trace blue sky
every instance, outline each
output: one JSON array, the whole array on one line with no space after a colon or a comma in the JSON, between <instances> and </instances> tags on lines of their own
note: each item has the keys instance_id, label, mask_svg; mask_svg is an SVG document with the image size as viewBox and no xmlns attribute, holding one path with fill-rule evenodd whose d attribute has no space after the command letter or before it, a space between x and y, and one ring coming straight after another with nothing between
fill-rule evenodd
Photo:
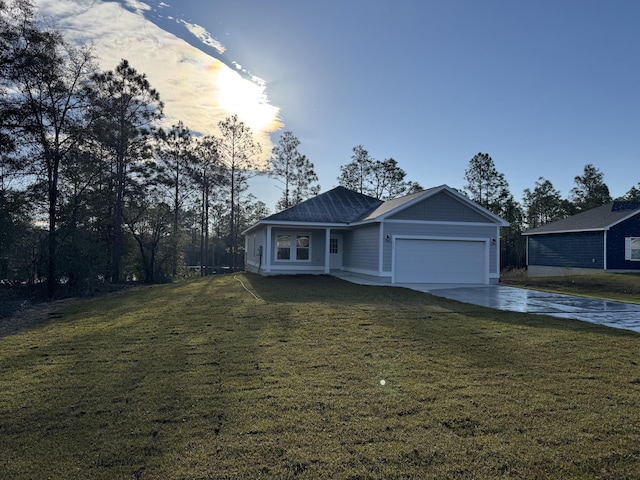
<instances>
[{"instance_id":1,"label":"blue sky","mask_svg":"<svg viewBox=\"0 0 640 480\"><path fill-rule=\"evenodd\" d=\"M489 153L517 199L543 175L566 197L586 164L591 163L601 170L613 196L621 196L640 181L638 170L640 147L640 65L636 56L640 42L640 3L634 0L599 1L431 0L328 0L321 2L293 0L227 0L221 1L187 0L99 2L74 0L85 9L97 4L152 6L165 20L154 24L171 29L167 19L179 19L208 33L209 46L216 42L224 46L224 53L206 48L196 37L181 36L203 52L264 80L255 105L262 115L277 115L284 126L280 131L272 121L262 140L267 151L284 130L290 130L302 141L299 150L315 164L323 191L335 187L340 166L349 162L353 147L362 144L375 159L395 158L411 179L427 187L443 184L462 189L469 160L478 152ZM164 45L157 54L134 52L131 45L132 64L148 75L167 104L187 105L177 90L166 91L154 82L154 68L162 70ZM253 182L253 193L273 209L280 193L274 180L262 179ZM198 109L209 102L204 91L183 119L188 125ZM203 76L192 70L172 84L196 82ZM126 57L128 48L109 46L95 28L96 41ZM247 93L242 108L252 109L253 90ZM55 0L37 0L52 13ZM206 122L226 113L219 107ZM121 22L123 30L132 27L126 22Z\"/></svg>"}]
</instances>

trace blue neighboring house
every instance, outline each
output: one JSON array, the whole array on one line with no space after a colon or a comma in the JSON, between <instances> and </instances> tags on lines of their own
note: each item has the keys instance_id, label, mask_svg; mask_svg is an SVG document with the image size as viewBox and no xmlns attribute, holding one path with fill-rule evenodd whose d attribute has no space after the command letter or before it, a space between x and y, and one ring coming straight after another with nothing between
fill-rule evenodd
<instances>
[{"instance_id":1,"label":"blue neighboring house","mask_svg":"<svg viewBox=\"0 0 640 480\"><path fill-rule=\"evenodd\" d=\"M339 272L347 272L383 283L448 283L487 284L498 283L499 277L500 228L509 225L505 221L448 186L444 185L383 202L340 186L262 220L245 231L245 269L263 275L294 274L328 274Z\"/></svg>"},{"instance_id":2,"label":"blue neighboring house","mask_svg":"<svg viewBox=\"0 0 640 480\"><path fill-rule=\"evenodd\" d=\"M628 202L613 202L549 224L522 233L527 237L527 264L529 276L549 276L583 274L602 272L640 272L640 203Z\"/></svg>"}]
</instances>

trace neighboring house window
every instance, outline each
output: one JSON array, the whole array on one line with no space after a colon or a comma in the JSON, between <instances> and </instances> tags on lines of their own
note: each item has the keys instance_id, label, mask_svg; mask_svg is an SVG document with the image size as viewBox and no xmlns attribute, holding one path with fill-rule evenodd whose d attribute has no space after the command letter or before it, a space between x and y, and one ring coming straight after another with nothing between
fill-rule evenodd
<instances>
[{"instance_id":1,"label":"neighboring house window","mask_svg":"<svg viewBox=\"0 0 640 480\"><path fill-rule=\"evenodd\" d=\"M310 259L310 235L302 234L293 235L287 234L277 235L277 260L284 260L307 261Z\"/></svg>"},{"instance_id":2,"label":"neighboring house window","mask_svg":"<svg viewBox=\"0 0 640 480\"><path fill-rule=\"evenodd\" d=\"M626 237L625 240L625 260L640 261L640 237Z\"/></svg>"},{"instance_id":3,"label":"neighboring house window","mask_svg":"<svg viewBox=\"0 0 640 480\"><path fill-rule=\"evenodd\" d=\"M337 254L338 252L338 239L336 238L330 238L330 244L329 249L331 254Z\"/></svg>"}]
</instances>

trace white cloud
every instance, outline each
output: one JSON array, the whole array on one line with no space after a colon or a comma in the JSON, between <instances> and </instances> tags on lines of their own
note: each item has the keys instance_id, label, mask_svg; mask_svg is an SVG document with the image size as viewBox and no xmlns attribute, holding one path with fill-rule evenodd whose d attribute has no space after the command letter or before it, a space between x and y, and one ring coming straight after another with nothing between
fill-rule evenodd
<instances>
[{"instance_id":1,"label":"white cloud","mask_svg":"<svg viewBox=\"0 0 640 480\"><path fill-rule=\"evenodd\" d=\"M124 5L125 4L131 9L137 12L137 13L141 13L145 11L151 10L150 6L140 1L136 0L123 0Z\"/></svg>"},{"instance_id":2,"label":"white cloud","mask_svg":"<svg viewBox=\"0 0 640 480\"><path fill-rule=\"evenodd\" d=\"M218 134L218 121L236 113L242 121L251 128L262 147L264 160L270 156L272 145L269 133L282 128L278 118L279 109L269 103L266 93L266 83L256 76L254 82L242 77L237 71L148 21L142 15L134 13L115 2L88 0L74 0L62 2L58 0L35 0L41 15L52 20L55 27L62 31L68 40L80 44L92 44L102 70L113 70L124 57L138 72L146 74L151 84L160 94L165 106L165 112L169 125L181 120L192 130L205 134ZM136 0L125 0L127 5L139 12L150 7ZM199 33L201 40L214 39L202 27L192 26Z\"/></svg>"},{"instance_id":3,"label":"white cloud","mask_svg":"<svg viewBox=\"0 0 640 480\"><path fill-rule=\"evenodd\" d=\"M225 47L210 34L207 30L200 26L196 24L192 24L187 22L183 20L177 20L178 23L182 23L187 29L203 43L214 48L221 54L225 52Z\"/></svg>"}]
</instances>

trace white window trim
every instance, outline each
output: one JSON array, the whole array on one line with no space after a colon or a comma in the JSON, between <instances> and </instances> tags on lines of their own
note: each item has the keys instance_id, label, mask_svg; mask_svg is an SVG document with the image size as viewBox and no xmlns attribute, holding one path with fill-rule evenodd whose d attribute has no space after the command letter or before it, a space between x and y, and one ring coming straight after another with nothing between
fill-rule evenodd
<instances>
[{"instance_id":1,"label":"white window trim","mask_svg":"<svg viewBox=\"0 0 640 480\"><path fill-rule=\"evenodd\" d=\"M632 252L635 250L640 250L635 248L632 249L632 241L640 241L640 237L626 237L625 240L625 260L637 262L640 261L640 258L632 258Z\"/></svg>"},{"instance_id":2,"label":"white window trim","mask_svg":"<svg viewBox=\"0 0 640 480\"><path fill-rule=\"evenodd\" d=\"M312 237L311 233L294 231L280 231L275 234L275 241L274 262L299 263L307 263L311 262L312 256ZM286 235L290 237L290 259L277 259L278 245L278 237L282 235ZM300 260L296 258L297 250L297 236L307 236L309 239L309 252L308 259L302 259Z\"/></svg>"}]
</instances>

